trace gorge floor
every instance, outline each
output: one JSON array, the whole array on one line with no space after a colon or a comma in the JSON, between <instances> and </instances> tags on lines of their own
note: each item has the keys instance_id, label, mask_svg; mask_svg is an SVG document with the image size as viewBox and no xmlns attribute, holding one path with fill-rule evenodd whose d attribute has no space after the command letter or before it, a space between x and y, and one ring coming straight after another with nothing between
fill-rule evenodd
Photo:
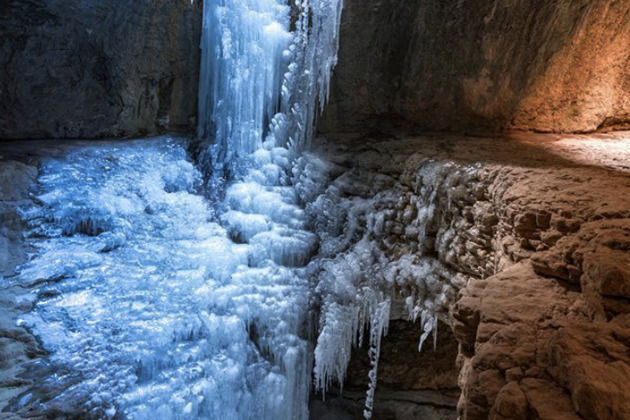
<instances>
[{"instance_id":1,"label":"gorge floor","mask_svg":"<svg viewBox=\"0 0 630 420\"><path fill-rule=\"evenodd\" d=\"M326 223L315 223L321 249L313 260L332 262L341 255L348 261L367 244L385 258L363 266L374 277L382 276L384 283L368 284L394 295L399 302L412 295L424 302L436 302L436 315L450 326L459 345L459 356L430 378L405 363L416 363L417 346L407 346L394 359L382 354L379 371L381 395L377 389L374 418L396 418L426 409L428 392L452 394L457 370L462 394L458 408L465 418L511 418L504 413L555 419L559 415L624 419L629 410L619 392L630 383L627 367L628 240L630 174L628 165L629 133L575 136L521 134L505 137L430 136L393 132L329 139L301 159L305 168L311 161L317 169L306 176L303 170L294 170L297 192L311 221L319 213L318 198L335 205L332 220L343 220L341 233ZM76 289L82 268L70 267L71 271L43 284L23 272L38 262L32 244L22 238L24 217L15 210L33 205L33 186L42 175L41 153L11 144L2 146L2 171L3 257L2 382L3 417L21 401L31 388L43 385L42 377L26 374L25 367L52 358L41 350L46 346L45 328L15 322L30 317L31 308L100 292L98 285ZM144 191L160 199L154 215L173 205L166 194L190 194L176 185L193 185L196 180L178 175L195 173L179 150L174 179L159 178L162 191ZM101 237L98 245L115 250L135 242L128 238L123 241L114 234ZM309 283L326 284L325 272L337 266L333 264L315 269ZM109 143L73 143L99 153L113 146ZM200 213L183 207L187 229L192 227L190 216L204 225L207 218L196 218ZM365 377L365 364L350 361L350 376ZM401 331L396 320L382 345L385 350ZM67 323L68 308L79 308L83 304L75 299L53 322ZM360 414L362 403L341 407L352 418ZM388 284L383 273L395 266L399 280ZM597 380L609 366L616 368L607 385ZM349 275L354 289L367 285L365 277ZM117 181L129 184L142 180L140 173ZM117 311L126 325L134 309L131 303L129 312ZM175 314L173 322L178 325L192 309ZM133 161L132 152L125 156L124 147L112 154ZM122 299L134 290L124 287L114 299ZM48 152L68 147L47 142ZM405 274L403 267L420 267L414 275ZM14 267L24 263L20 276L11 276ZM85 315L85 308L76 310L87 318L98 316L98 310ZM420 353L435 358L428 343ZM434 207L428 215L417 210L428 204ZM101 233L71 241L94 241ZM434 300L449 285L444 302ZM175 291L184 293L180 302L188 301L186 286ZM335 294L324 286L315 295ZM299 191L301 186L318 184L317 189ZM79 336L83 328L73 325L71 333ZM164 300L147 301L155 310ZM197 211L205 205L190 197ZM436 280L428 283L418 277L418 273ZM418 324L408 323L410 330L423 330ZM248 334L242 340L244 347L252 344ZM160 291L159 279L147 280ZM95 226L86 223L83 234ZM155 168L166 163L157 158ZM229 241L228 233L216 234ZM167 254L177 250L169 244ZM395 316L406 320L407 312ZM332 249L339 255L324 255ZM515 341L515 335L529 338ZM363 393L359 379L355 384Z\"/></svg>"}]
</instances>

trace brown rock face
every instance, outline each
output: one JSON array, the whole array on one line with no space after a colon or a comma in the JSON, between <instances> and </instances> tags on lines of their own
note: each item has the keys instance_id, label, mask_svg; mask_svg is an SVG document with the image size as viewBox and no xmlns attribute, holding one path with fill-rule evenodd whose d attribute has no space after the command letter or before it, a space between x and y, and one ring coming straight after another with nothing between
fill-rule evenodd
<instances>
[{"instance_id":1,"label":"brown rock face","mask_svg":"<svg viewBox=\"0 0 630 420\"><path fill-rule=\"evenodd\" d=\"M349 130L373 123L374 117L398 117L432 130L518 129L551 132L579 132L630 127L630 2L614 0L571 0L502 2L495 0L466 1L452 0L431 0L415 2L404 0L346 0L343 18L339 62L333 80L332 98L320 128L325 132Z\"/></svg>"},{"instance_id":2,"label":"brown rock face","mask_svg":"<svg viewBox=\"0 0 630 420\"><path fill-rule=\"evenodd\" d=\"M481 320L479 324L467 326L477 335L474 354L464 365L460 379L462 391L459 410L465 419L503 418L580 419L624 419L630 415L630 406L625 395L630 379L630 358L627 339L628 315L618 316L610 322L592 322L588 314L590 308L581 301L579 293L569 291L553 281L537 276L532 270L528 262L522 262L512 268L486 280L473 282L466 290L466 294L479 298L480 304L477 308Z\"/></svg>"},{"instance_id":3,"label":"brown rock face","mask_svg":"<svg viewBox=\"0 0 630 420\"><path fill-rule=\"evenodd\" d=\"M388 190L396 203L389 206L391 220L413 226L404 216L407 202L430 193L432 212L422 244L412 244L418 234L408 235L393 223L386 240L394 246L386 252L405 254L424 252L467 280L450 311L449 321L459 346L457 361L461 394L457 409L460 420L509 419L630 419L628 392L630 388L630 292L628 285L630 262L630 212L629 133L561 136L523 133L506 137L414 136L395 130L387 135L340 136L321 148L345 173L337 176L346 186L350 173L359 172L366 185L355 190L377 202ZM431 360L405 353L396 345L405 342L405 334L393 327L395 346L382 342L381 359L393 365L379 365L380 382L374 407L379 408L379 392L406 389L415 382L428 386L439 383L445 370L422 368L427 359L440 368L446 360ZM351 370L366 378L367 362L358 358L351 363ZM437 418L429 415L378 417L374 418ZM378 184L375 174L387 173L389 182ZM442 341L437 346L448 354L449 343ZM341 195L353 197L345 189Z\"/></svg>"},{"instance_id":4,"label":"brown rock face","mask_svg":"<svg viewBox=\"0 0 630 420\"><path fill-rule=\"evenodd\" d=\"M187 0L92 1L7 0L0 3L0 126L0 139L47 138L90 138L94 137L144 135L169 130L188 130L196 115L201 16L200 3Z\"/></svg>"}]
</instances>

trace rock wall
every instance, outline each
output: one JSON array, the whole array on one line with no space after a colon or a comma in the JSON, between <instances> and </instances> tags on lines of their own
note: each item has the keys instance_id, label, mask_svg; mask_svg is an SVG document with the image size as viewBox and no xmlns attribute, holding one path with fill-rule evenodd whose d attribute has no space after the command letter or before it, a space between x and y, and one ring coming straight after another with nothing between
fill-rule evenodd
<instances>
[{"instance_id":1,"label":"rock wall","mask_svg":"<svg viewBox=\"0 0 630 420\"><path fill-rule=\"evenodd\" d=\"M13 151L2 148L0 155L0 285L1 289L0 298L0 379L0 417L8 419L18 418L4 411L10 401L26 390L37 378L26 378L22 377L24 363L40 357L45 354L37 340L24 326L19 325L18 321L32 306L23 297L27 291L20 285L4 280L16 274L15 270L17 266L26 262L30 253L35 251L25 243L22 220L18 209L32 205L32 198L29 193L29 189L36 181L39 159L29 156L22 151Z\"/></svg>"},{"instance_id":2,"label":"rock wall","mask_svg":"<svg viewBox=\"0 0 630 420\"><path fill-rule=\"evenodd\" d=\"M502 419L624 419L630 417L630 406L624 393L630 385L630 335L630 174L627 160L630 141L629 133L592 136L564 136L525 134L508 137L468 137L420 136L398 132L333 138L319 151L338 167L324 197L336 195L347 205L339 232L354 235L355 225L368 230L370 237L380 238L384 259L429 258L451 271L421 272L420 277L452 273L452 278L441 276L439 281L460 290L444 320L450 325L459 347L457 362L461 393L458 410L461 420ZM415 371L425 384L438 384L448 369L417 371L430 357L430 351L414 358L399 347L382 344L381 357L395 361L396 369L379 365L380 385L386 390L376 391L375 418L380 401L385 419L414 418L392 409L392 400L403 401ZM405 332L418 335L422 327L416 323L394 324L392 341L405 343ZM356 386L356 377L366 377L366 360L351 360L347 383ZM426 213L412 213L415 196L430 197ZM370 215L384 213L379 233L370 230ZM379 267L360 265L370 278L379 276ZM393 287L394 292L402 300L416 291ZM438 341L438 350L447 355L452 342ZM328 409L338 412L344 405L333 399ZM455 274L465 278L464 283L455 280ZM426 226L423 235L414 227ZM432 406L425 401L415 408ZM440 367L446 360L431 362ZM399 272L392 281L399 284Z\"/></svg>"},{"instance_id":3,"label":"rock wall","mask_svg":"<svg viewBox=\"0 0 630 420\"><path fill-rule=\"evenodd\" d=\"M115 0L104 2L96 0L7 0L0 3L0 139L49 138L83 138L142 135L166 131L189 130L196 116L201 12L200 2L187 0Z\"/></svg>"},{"instance_id":4,"label":"rock wall","mask_svg":"<svg viewBox=\"0 0 630 420\"><path fill-rule=\"evenodd\" d=\"M398 0L346 0L342 21L339 61L333 80L331 101L319 126L323 132L350 131L380 124L380 119L401 118L428 130L498 130L513 129L546 132L582 132L630 127L630 2L614 0L531 0L512 2L493 0L432 0L420 1Z\"/></svg>"},{"instance_id":5,"label":"rock wall","mask_svg":"<svg viewBox=\"0 0 630 420\"><path fill-rule=\"evenodd\" d=\"M577 132L630 127L630 3L616 0L529 0L520 2L441 0L414 1L400 0L346 0L342 22L339 61L333 81L331 101L319 125L323 132L353 131L379 124L381 119L401 119L429 130L495 130L514 129L557 132ZM191 129L196 115L201 2L185 0L96 1L6 0L0 7L0 139L41 138L69 138L142 135Z\"/></svg>"}]
</instances>

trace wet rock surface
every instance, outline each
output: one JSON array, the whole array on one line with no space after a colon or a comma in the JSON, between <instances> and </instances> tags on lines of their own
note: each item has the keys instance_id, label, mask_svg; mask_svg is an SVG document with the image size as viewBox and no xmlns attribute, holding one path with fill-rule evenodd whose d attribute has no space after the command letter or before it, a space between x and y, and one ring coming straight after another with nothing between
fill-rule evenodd
<instances>
[{"instance_id":1,"label":"wet rock surface","mask_svg":"<svg viewBox=\"0 0 630 420\"><path fill-rule=\"evenodd\" d=\"M0 137L5 139L44 138L83 138L142 135L166 131L189 131L196 116L199 61L199 41L201 21L201 4L187 0L129 1L90 1L8 0L0 4Z\"/></svg>"},{"instance_id":2,"label":"wet rock surface","mask_svg":"<svg viewBox=\"0 0 630 420\"><path fill-rule=\"evenodd\" d=\"M321 126L324 131L332 132L382 124L374 117L401 118L431 130L487 130L514 129L553 132L579 132L627 127L630 122L630 6L628 2L609 0L571 0L502 2L494 0L467 2L452 0L409 1L405 0L349 0L345 2L338 64L333 80L332 97Z\"/></svg>"}]
</instances>

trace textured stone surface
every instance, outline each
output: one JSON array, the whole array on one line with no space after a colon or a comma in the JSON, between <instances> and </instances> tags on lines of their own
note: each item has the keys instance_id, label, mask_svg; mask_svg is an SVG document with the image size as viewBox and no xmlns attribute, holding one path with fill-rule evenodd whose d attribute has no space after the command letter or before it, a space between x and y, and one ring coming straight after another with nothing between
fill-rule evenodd
<instances>
[{"instance_id":1,"label":"textured stone surface","mask_svg":"<svg viewBox=\"0 0 630 420\"><path fill-rule=\"evenodd\" d=\"M34 181L37 173L37 169L34 162L17 160L6 157L0 155L0 277L12 275L15 267L26 260L26 251L23 245L21 217L18 213L18 208L30 203L28 195L29 188Z\"/></svg>"},{"instance_id":2,"label":"textured stone surface","mask_svg":"<svg viewBox=\"0 0 630 420\"><path fill-rule=\"evenodd\" d=\"M468 1L452 0L349 0L345 2L338 66L333 79L332 99L319 128L329 132L378 124L377 117L406 119L428 130L479 130L516 129L558 132L577 132L630 126L630 2L614 0L529 0L514 2L491 0Z\"/></svg>"},{"instance_id":3,"label":"textured stone surface","mask_svg":"<svg viewBox=\"0 0 630 420\"><path fill-rule=\"evenodd\" d=\"M94 137L144 135L169 130L188 130L196 115L198 73L199 65L200 3L187 0L117 0L104 2L96 0L7 0L0 3L0 139L45 138L90 138Z\"/></svg>"},{"instance_id":4,"label":"textured stone surface","mask_svg":"<svg viewBox=\"0 0 630 420\"><path fill-rule=\"evenodd\" d=\"M339 62L333 81L331 102L319 127L326 132L376 125L380 118L407 120L425 129L450 130L480 130L517 129L570 132L627 127L630 123L630 4L616 0L572 0L501 2L496 0L468 1L346 0L344 9ZM201 3L179 0L98 2L94 0L6 0L0 6L0 138L67 138L144 135L163 131L186 130L193 126L196 112Z\"/></svg>"},{"instance_id":5,"label":"textured stone surface","mask_svg":"<svg viewBox=\"0 0 630 420\"><path fill-rule=\"evenodd\" d=\"M336 180L347 179L352 172L366 183L362 195L387 197L387 190L398 200L391 208L391 221L399 220L399 211L414 194L434 193L434 216L430 218L424 243L416 244L393 224L385 232L394 252L425 252L469 280L450 312L449 322L459 346L458 364L461 395L458 407L460 419L624 419L630 415L626 390L630 387L629 294L630 216L630 140L629 133L586 136L569 136L522 134L505 137L481 138L421 136L395 131L358 137L340 136L322 146L322 152L346 172ZM387 393L405 390L413 367L387 378ZM350 378L356 371L364 377L367 366L356 361L351 362ZM380 357L397 359L395 350L384 345ZM422 383L441 378L436 371L427 371ZM399 363L423 364L406 355ZM332 401L329 406L338 411L340 400ZM378 183L378 173L390 181ZM442 342L438 346L448 350L449 345ZM378 371L387 377L387 368Z\"/></svg>"},{"instance_id":6,"label":"textured stone surface","mask_svg":"<svg viewBox=\"0 0 630 420\"><path fill-rule=\"evenodd\" d=\"M23 228L17 208L31 204L28 190L35 181L37 173L37 159L22 155L18 157L4 151L0 152L0 316L0 418L8 420L19 417L2 412L10 400L26 390L33 380L19 376L24 371L23 364L44 354L35 337L23 327L17 325L18 318L30 308L30 302L17 298L27 292L18 285L7 286L3 278L13 274L16 266L27 261L28 250L23 241Z\"/></svg>"}]
</instances>

